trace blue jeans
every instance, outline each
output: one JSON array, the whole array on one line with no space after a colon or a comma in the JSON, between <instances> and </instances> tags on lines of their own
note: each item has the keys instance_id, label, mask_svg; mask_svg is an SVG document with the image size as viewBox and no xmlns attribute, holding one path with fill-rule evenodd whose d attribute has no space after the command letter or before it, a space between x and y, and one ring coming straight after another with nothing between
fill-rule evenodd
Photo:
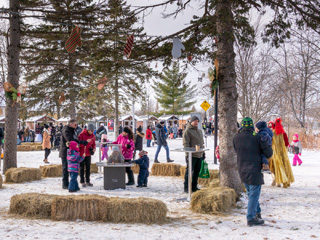
<instances>
[{"instance_id":1,"label":"blue jeans","mask_svg":"<svg viewBox=\"0 0 320 240\"><path fill-rule=\"evenodd\" d=\"M159 159L158 158L158 156L162 146L165 148L166 152L167 161L170 160L169 154L169 150L168 145L166 146L162 145L158 145L157 150L155 156L155 160Z\"/></svg>"},{"instance_id":2,"label":"blue jeans","mask_svg":"<svg viewBox=\"0 0 320 240\"><path fill-rule=\"evenodd\" d=\"M25 142L29 142L29 137L25 137Z\"/></svg>"},{"instance_id":3,"label":"blue jeans","mask_svg":"<svg viewBox=\"0 0 320 240\"><path fill-rule=\"evenodd\" d=\"M147 147L151 147L151 139L147 139Z\"/></svg>"},{"instance_id":4,"label":"blue jeans","mask_svg":"<svg viewBox=\"0 0 320 240\"><path fill-rule=\"evenodd\" d=\"M261 185L252 185L244 184L245 188L246 188L248 197L247 216L247 220L251 220L254 219L257 213L261 213L260 205L259 203L259 199L261 191Z\"/></svg>"},{"instance_id":5,"label":"blue jeans","mask_svg":"<svg viewBox=\"0 0 320 240\"><path fill-rule=\"evenodd\" d=\"M69 191L76 191L80 189L77 181L78 173L79 172L70 172L70 177L69 188L68 186Z\"/></svg>"}]
</instances>

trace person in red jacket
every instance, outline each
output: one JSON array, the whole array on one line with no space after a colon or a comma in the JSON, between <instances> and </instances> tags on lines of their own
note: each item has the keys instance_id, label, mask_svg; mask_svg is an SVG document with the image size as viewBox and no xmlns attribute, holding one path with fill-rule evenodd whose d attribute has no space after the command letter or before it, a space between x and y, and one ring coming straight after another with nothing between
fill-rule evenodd
<instances>
[{"instance_id":1,"label":"person in red jacket","mask_svg":"<svg viewBox=\"0 0 320 240\"><path fill-rule=\"evenodd\" d=\"M152 132L150 126L148 126L146 132L147 146L147 147L151 147L152 136Z\"/></svg>"},{"instance_id":2,"label":"person in red jacket","mask_svg":"<svg viewBox=\"0 0 320 240\"><path fill-rule=\"evenodd\" d=\"M91 140L86 146L82 144L80 144L80 156L84 156L84 160L80 163L80 182L82 185L82 187L90 186L90 187L94 185L90 182L90 173L91 159L91 155L93 155L96 149L95 136L93 133L94 131L94 125L89 123L88 127L81 132L78 138L80 140L87 141L88 139L92 139Z\"/></svg>"}]
</instances>

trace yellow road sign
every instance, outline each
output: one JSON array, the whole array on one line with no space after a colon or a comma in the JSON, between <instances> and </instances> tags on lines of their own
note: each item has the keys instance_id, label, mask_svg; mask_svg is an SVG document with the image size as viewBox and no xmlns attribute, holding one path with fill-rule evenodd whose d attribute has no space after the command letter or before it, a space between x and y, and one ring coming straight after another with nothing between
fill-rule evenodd
<instances>
[{"instance_id":1,"label":"yellow road sign","mask_svg":"<svg viewBox=\"0 0 320 240\"><path fill-rule=\"evenodd\" d=\"M200 106L202 107L204 111L207 111L210 107L211 105L206 101L204 101Z\"/></svg>"}]
</instances>

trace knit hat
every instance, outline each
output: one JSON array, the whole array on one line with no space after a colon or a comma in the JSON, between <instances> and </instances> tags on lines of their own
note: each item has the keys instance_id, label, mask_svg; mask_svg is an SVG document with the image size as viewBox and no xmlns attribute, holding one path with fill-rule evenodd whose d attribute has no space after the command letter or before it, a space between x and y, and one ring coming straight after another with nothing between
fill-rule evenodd
<instances>
[{"instance_id":1,"label":"knit hat","mask_svg":"<svg viewBox=\"0 0 320 240\"><path fill-rule=\"evenodd\" d=\"M87 130L89 131L91 131L89 130L94 131L94 125L90 123L91 124L88 124Z\"/></svg>"},{"instance_id":2,"label":"knit hat","mask_svg":"<svg viewBox=\"0 0 320 240\"><path fill-rule=\"evenodd\" d=\"M194 115L194 116L191 117L190 123L192 123L192 122L197 120L200 121L198 117Z\"/></svg>"},{"instance_id":3,"label":"knit hat","mask_svg":"<svg viewBox=\"0 0 320 240\"><path fill-rule=\"evenodd\" d=\"M241 126L244 128L252 128L253 126L253 120L249 117L245 117L241 122Z\"/></svg>"},{"instance_id":4,"label":"knit hat","mask_svg":"<svg viewBox=\"0 0 320 240\"><path fill-rule=\"evenodd\" d=\"M125 132L129 134L130 134L130 129L127 127L126 127L122 130Z\"/></svg>"},{"instance_id":5,"label":"knit hat","mask_svg":"<svg viewBox=\"0 0 320 240\"><path fill-rule=\"evenodd\" d=\"M166 121L162 120L161 119L160 124L164 124L165 122Z\"/></svg>"},{"instance_id":6,"label":"knit hat","mask_svg":"<svg viewBox=\"0 0 320 240\"><path fill-rule=\"evenodd\" d=\"M299 138L298 134L293 135L296 137L296 140L299 140Z\"/></svg>"},{"instance_id":7,"label":"knit hat","mask_svg":"<svg viewBox=\"0 0 320 240\"><path fill-rule=\"evenodd\" d=\"M69 149L72 150L79 151L79 147L78 149L77 144L78 146L77 142L73 141L71 141L69 145Z\"/></svg>"},{"instance_id":8,"label":"knit hat","mask_svg":"<svg viewBox=\"0 0 320 240\"><path fill-rule=\"evenodd\" d=\"M259 129L259 130L263 128L266 128L267 126L267 125L265 121L260 121L254 126L257 126L255 127Z\"/></svg>"}]
</instances>

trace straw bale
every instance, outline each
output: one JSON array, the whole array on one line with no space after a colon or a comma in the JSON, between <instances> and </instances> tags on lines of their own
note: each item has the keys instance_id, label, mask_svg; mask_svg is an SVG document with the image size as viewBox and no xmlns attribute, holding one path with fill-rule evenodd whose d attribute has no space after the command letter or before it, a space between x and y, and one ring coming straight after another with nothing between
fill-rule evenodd
<instances>
[{"instance_id":1,"label":"straw bale","mask_svg":"<svg viewBox=\"0 0 320 240\"><path fill-rule=\"evenodd\" d=\"M32 145L31 150L32 151L39 151L43 150L42 147L42 145Z\"/></svg>"},{"instance_id":2,"label":"straw bale","mask_svg":"<svg viewBox=\"0 0 320 240\"><path fill-rule=\"evenodd\" d=\"M55 164L51 165L40 166L40 169L42 173L42 177L61 177L62 175L62 165L53 165Z\"/></svg>"},{"instance_id":3,"label":"straw bale","mask_svg":"<svg viewBox=\"0 0 320 240\"><path fill-rule=\"evenodd\" d=\"M11 182L17 183L26 182L34 180L40 180L41 178L41 170L38 168L28 168L22 167L20 168L11 168L6 171L5 176L5 181L6 183Z\"/></svg>"},{"instance_id":4,"label":"straw bale","mask_svg":"<svg viewBox=\"0 0 320 240\"><path fill-rule=\"evenodd\" d=\"M40 142L22 142L21 145L25 145L38 146L38 145L42 146L42 143Z\"/></svg>"},{"instance_id":5,"label":"straw bale","mask_svg":"<svg viewBox=\"0 0 320 240\"><path fill-rule=\"evenodd\" d=\"M51 205L54 199L57 195L40 194L36 193L23 193L25 194L16 195L12 197L11 197L9 213L13 214L17 214L21 215L25 217L36 218L40 218L49 219L51 216Z\"/></svg>"},{"instance_id":6,"label":"straw bale","mask_svg":"<svg viewBox=\"0 0 320 240\"><path fill-rule=\"evenodd\" d=\"M18 145L17 147L17 151L32 151L33 146L29 145Z\"/></svg>"},{"instance_id":7,"label":"straw bale","mask_svg":"<svg viewBox=\"0 0 320 240\"><path fill-rule=\"evenodd\" d=\"M153 164L151 170L152 175L157 176L180 176L180 168L183 167L179 164L167 163L155 163L157 164Z\"/></svg>"},{"instance_id":8,"label":"straw bale","mask_svg":"<svg viewBox=\"0 0 320 240\"><path fill-rule=\"evenodd\" d=\"M132 223L146 223L148 224L164 222L166 219L166 215L168 210L166 204L160 200L148 198L111 198L108 204L109 207L108 212L108 221L117 223L121 222Z\"/></svg>"},{"instance_id":9,"label":"straw bale","mask_svg":"<svg viewBox=\"0 0 320 240\"><path fill-rule=\"evenodd\" d=\"M53 220L58 220L60 221L81 219L87 221L98 221L102 220L107 221L108 211L108 206L109 198L98 195L78 195L74 196L60 196L56 197L52 203L51 207L51 211L52 215L51 216Z\"/></svg>"},{"instance_id":10,"label":"straw bale","mask_svg":"<svg viewBox=\"0 0 320 240\"><path fill-rule=\"evenodd\" d=\"M98 166L94 163L92 163L90 167L90 173L98 173Z\"/></svg>"},{"instance_id":11,"label":"straw bale","mask_svg":"<svg viewBox=\"0 0 320 240\"><path fill-rule=\"evenodd\" d=\"M198 178L198 181L199 185L203 186L204 187L209 187L212 181L216 180L214 179L219 179L219 170L211 169L209 169L210 177L211 178L207 179ZM180 169L180 175L183 179L184 178L186 169L186 166L182 166Z\"/></svg>"},{"instance_id":12,"label":"straw bale","mask_svg":"<svg viewBox=\"0 0 320 240\"><path fill-rule=\"evenodd\" d=\"M1 173L0 176L0 188L2 188L3 180Z\"/></svg>"},{"instance_id":13,"label":"straw bale","mask_svg":"<svg viewBox=\"0 0 320 240\"><path fill-rule=\"evenodd\" d=\"M131 168L134 174L138 174L140 169L139 165L138 164L134 164L133 168L132 166Z\"/></svg>"},{"instance_id":14,"label":"straw bale","mask_svg":"<svg viewBox=\"0 0 320 240\"><path fill-rule=\"evenodd\" d=\"M232 207L235 207L237 195L235 191L233 189L225 187L218 187L216 188L209 188L200 190L196 192L192 195L191 204L191 208L194 212L201 213L212 214L216 214L224 212L228 212Z\"/></svg>"},{"instance_id":15,"label":"straw bale","mask_svg":"<svg viewBox=\"0 0 320 240\"><path fill-rule=\"evenodd\" d=\"M212 179L214 180L210 181L209 186L211 188L220 187L220 180L218 179Z\"/></svg>"}]
</instances>

